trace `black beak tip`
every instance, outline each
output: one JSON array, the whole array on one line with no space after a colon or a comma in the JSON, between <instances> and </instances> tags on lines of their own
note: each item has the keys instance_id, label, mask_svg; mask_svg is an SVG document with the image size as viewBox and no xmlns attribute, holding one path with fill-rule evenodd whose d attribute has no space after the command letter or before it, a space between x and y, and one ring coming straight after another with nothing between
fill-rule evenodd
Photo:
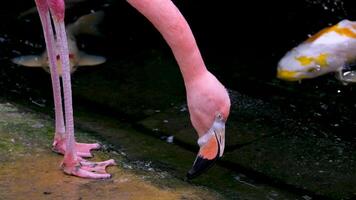
<instances>
[{"instance_id":1,"label":"black beak tip","mask_svg":"<svg viewBox=\"0 0 356 200\"><path fill-rule=\"evenodd\" d=\"M217 160L218 158L218 156L211 160L203 158L198 155L198 156L193 166L188 172L186 176L186 180L190 180L200 175L201 174L205 171L212 167Z\"/></svg>"}]
</instances>

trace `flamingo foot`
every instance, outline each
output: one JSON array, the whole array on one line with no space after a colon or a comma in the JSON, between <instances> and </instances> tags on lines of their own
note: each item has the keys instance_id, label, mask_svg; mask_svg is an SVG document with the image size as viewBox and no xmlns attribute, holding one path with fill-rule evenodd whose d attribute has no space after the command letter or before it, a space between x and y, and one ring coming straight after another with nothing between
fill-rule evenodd
<instances>
[{"instance_id":1,"label":"flamingo foot","mask_svg":"<svg viewBox=\"0 0 356 200\"><path fill-rule=\"evenodd\" d=\"M96 143L88 143L90 144L84 143L77 143L76 141L75 145L76 145L77 156L86 158L93 157L92 153L91 155L91 150L95 150L100 148L101 146L100 144ZM64 138L59 137L55 137L54 141L52 145L52 150L57 153L65 155L66 145L66 139Z\"/></svg>"},{"instance_id":2,"label":"flamingo foot","mask_svg":"<svg viewBox=\"0 0 356 200\"><path fill-rule=\"evenodd\" d=\"M66 158L61 165L61 166L64 172L64 173L75 176L84 178L97 179L106 179L111 178L111 174L107 173L106 171L106 167L114 165L116 165L115 161L112 159L106 161L100 162L93 162L82 159L78 159L81 161L73 162L66 162Z\"/></svg>"}]
</instances>

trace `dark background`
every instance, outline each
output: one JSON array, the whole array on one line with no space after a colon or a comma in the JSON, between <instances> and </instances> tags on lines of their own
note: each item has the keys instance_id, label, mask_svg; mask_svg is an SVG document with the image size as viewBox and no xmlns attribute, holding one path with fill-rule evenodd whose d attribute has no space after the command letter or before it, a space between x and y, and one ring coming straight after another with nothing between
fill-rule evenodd
<instances>
[{"instance_id":1,"label":"dark background","mask_svg":"<svg viewBox=\"0 0 356 200\"><path fill-rule=\"evenodd\" d=\"M313 34L323 28L336 23L342 19L356 20L356 5L351 1L337 1L328 0L313 1L301 0L274 2L215 0L207 0L181 1L175 0L174 2L190 24L207 66L223 83L228 88L239 92L280 106L292 116L305 121L318 123L326 129L349 140L354 140L356 135L347 130L356 130L356 93L354 84L345 86L338 82L332 74L306 81L289 83L275 78L277 62L287 51L307 38L309 34ZM170 50L160 35L151 24L125 1L120 0L102 1L89 0L78 4L67 10L66 22L71 22L92 10L105 10L106 17L100 28L105 37L94 38L85 36L78 39L79 44L84 44L87 52L99 52L107 57L116 59L133 57L137 54L152 49L160 51L168 57L172 57ZM21 87L22 81L27 79L20 70L15 70L9 59L23 53L30 53L37 54L43 51L43 39L38 16L33 14L21 19L17 18L20 13L34 6L34 1L13 0L4 2L0 9L0 60L1 64L0 79L1 93L11 96L14 89L22 88L16 95L29 95L27 87ZM10 66L10 71L3 67Z\"/></svg>"}]
</instances>

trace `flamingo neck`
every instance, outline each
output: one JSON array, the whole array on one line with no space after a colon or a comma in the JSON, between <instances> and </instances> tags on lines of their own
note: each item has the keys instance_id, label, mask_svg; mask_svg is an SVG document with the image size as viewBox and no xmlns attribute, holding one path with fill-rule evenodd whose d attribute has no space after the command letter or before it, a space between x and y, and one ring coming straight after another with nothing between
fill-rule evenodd
<instances>
[{"instance_id":1,"label":"flamingo neck","mask_svg":"<svg viewBox=\"0 0 356 200\"><path fill-rule=\"evenodd\" d=\"M191 30L187 22L178 9L170 0L128 0L128 2L146 17L157 29L162 35L170 47L177 61L185 83L186 85L208 71L207 70Z\"/></svg>"}]
</instances>

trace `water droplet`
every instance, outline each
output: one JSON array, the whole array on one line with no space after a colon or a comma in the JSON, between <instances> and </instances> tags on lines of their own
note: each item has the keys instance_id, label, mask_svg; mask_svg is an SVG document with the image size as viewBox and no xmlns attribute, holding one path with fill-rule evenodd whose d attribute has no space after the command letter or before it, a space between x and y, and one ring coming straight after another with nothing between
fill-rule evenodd
<instances>
[{"instance_id":1,"label":"water droplet","mask_svg":"<svg viewBox=\"0 0 356 200\"><path fill-rule=\"evenodd\" d=\"M301 197L305 200L312 200L312 197L308 196L309 195L305 195Z\"/></svg>"},{"instance_id":2,"label":"water droplet","mask_svg":"<svg viewBox=\"0 0 356 200\"><path fill-rule=\"evenodd\" d=\"M166 142L169 143L173 143L174 139L174 136L169 136L166 138Z\"/></svg>"},{"instance_id":3,"label":"water droplet","mask_svg":"<svg viewBox=\"0 0 356 200\"><path fill-rule=\"evenodd\" d=\"M44 125L43 124L38 122L38 123L32 125L31 127L34 128L39 129L44 127Z\"/></svg>"}]
</instances>

